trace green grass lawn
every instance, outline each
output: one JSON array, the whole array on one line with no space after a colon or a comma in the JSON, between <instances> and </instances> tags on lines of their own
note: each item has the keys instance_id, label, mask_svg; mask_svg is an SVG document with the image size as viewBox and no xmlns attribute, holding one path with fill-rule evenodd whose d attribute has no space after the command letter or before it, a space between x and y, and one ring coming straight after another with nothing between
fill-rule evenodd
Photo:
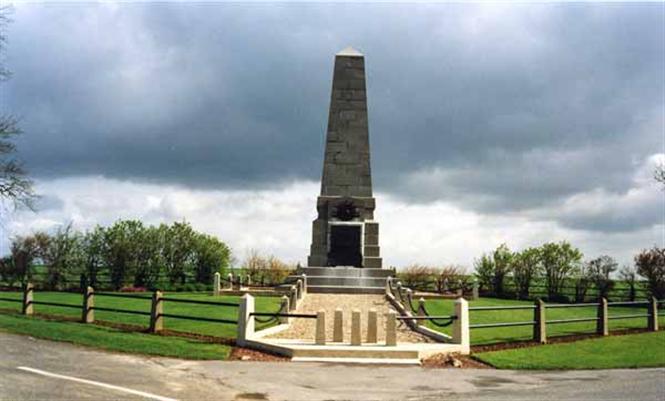
<instances>
[{"instance_id":1,"label":"green grass lawn","mask_svg":"<svg viewBox=\"0 0 665 401\"><path fill-rule=\"evenodd\" d=\"M41 305L34 305L34 312L52 315L81 318L82 294L59 292L46 292L34 291L34 301L58 302L77 306L77 308ZM236 324L226 324L210 322L202 322L164 317L164 329L222 337L235 338L237 328ZM200 305L164 301L163 308L164 313L237 320L238 308L224 306ZM151 302L149 293L136 295L144 296L149 299L128 299L95 295L94 306L150 312ZM104 321L145 326L149 326L149 316L101 311L95 311L95 319ZM239 296L214 296L203 293L167 293L165 297L212 301L239 303ZM280 299L276 297L255 297L255 304L257 312L273 312L279 309ZM0 301L0 309L8 309L20 311L21 303ZM22 299L22 292L0 292L0 297ZM259 329L264 326L256 325Z\"/></svg>"},{"instance_id":2,"label":"green grass lawn","mask_svg":"<svg viewBox=\"0 0 665 401\"><path fill-rule=\"evenodd\" d=\"M171 337L131 332L126 332L111 328L74 322L65 322L44 320L34 317L16 315L0 314L0 331L29 335L34 337L57 341L63 341L86 346L91 346L105 350L191 359L211 359L220 360L228 358L230 347L226 345L202 342L179 337Z\"/></svg>"},{"instance_id":3,"label":"green grass lawn","mask_svg":"<svg viewBox=\"0 0 665 401\"><path fill-rule=\"evenodd\" d=\"M665 367L665 331L647 333L604 337L573 342L474 354L475 357L498 368L507 369L597 369L618 368Z\"/></svg>"},{"instance_id":4,"label":"green grass lawn","mask_svg":"<svg viewBox=\"0 0 665 401\"><path fill-rule=\"evenodd\" d=\"M471 344L476 345L532 339L533 326L521 326L519 327L487 328L471 329ZM470 311L470 324L533 321L533 310L507 310L505 311ZM578 323L547 324L547 333L549 337L566 335L578 333L594 333L596 322L576 322ZM597 312L596 306L577 308L547 309L546 314L547 320L590 317L595 317ZM454 314L454 300L430 299L426 301L426 307L430 315L449 315ZM633 328L645 328L647 324L647 317L640 317L631 319L609 320L610 330ZM491 298L482 298L470 302L470 306L526 305L533 305L532 301L522 301ZM648 312L645 306L625 307L609 306L609 316L644 313ZM440 328L428 321L428 327L451 335L451 326ZM659 316L660 325L665 325L665 316Z\"/></svg>"}]
</instances>

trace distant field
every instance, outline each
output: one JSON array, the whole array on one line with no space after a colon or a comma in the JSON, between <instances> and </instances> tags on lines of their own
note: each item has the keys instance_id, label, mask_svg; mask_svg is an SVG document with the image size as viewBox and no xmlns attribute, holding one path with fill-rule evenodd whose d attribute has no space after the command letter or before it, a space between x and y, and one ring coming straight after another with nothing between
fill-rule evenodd
<instances>
[{"instance_id":1,"label":"distant field","mask_svg":"<svg viewBox=\"0 0 665 401\"><path fill-rule=\"evenodd\" d=\"M532 326L522 326L520 327L490 328L471 329L471 343L475 345L522 340L528 340L532 338ZM533 310L508 310L506 311L470 311L470 324L508 322L521 322L533 320ZM596 322L581 322L579 323L547 324L547 330L548 336L559 336L580 333L594 333ZM584 307L580 308L548 309L546 313L547 320L590 317L595 317L597 312L596 307ZM430 300L426 301L426 307L430 315L449 315L454 314L454 300ZM470 306L521 305L533 305L532 301L522 301L491 298L482 298L469 302ZM633 328L645 328L647 324L647 318L631 318L633 319L609 320L610 330ZM609 307L609 316L630 314L647 313L646 305L637 307ZM451 335L451 327L441 328L428 322L428 327ZM660 315L659 319L660 325L665 325L665 316Z\"/></svg>"},{"instance_id":2,"label":"distant field","mask_svg":"<svg viewBox=\"0 0 665 401\"><path fill-rule=\"evenodd\" d=\"M82 294L61 292L46 292L34 291L34 301L58 302L77 306L77 308L41 305L34 305L34 312L52 315L81 318ZM222 337L235 338L238 325L207 322L202 322L171 318L164 318L164 329ZM237 320L238 309L233 307L187 304L164 301L163 312L165 313L224 319ZM122 309L150 312L151 299L128 299L95 295L95 306ZM95 311L95 319L111 322L149 326L149 316L145 316L122 313L99 311ZM176 298L238 303L240 298L236 296L214 296L203 293L169 293L164 296ZM256 310L260 312L273 312L279 310L280 302L279 297L257 297L255 300ZM0 301L0 309L21 311L21 303ZM0 297L22 299L22 292L0 292ZM135 295L150 297L149 292Z\"/></svg>"},{"instance_id":3,"label":"distant field","mask_svg":"<svg viewBox=\"0 0 665 401\"><path fill-rule=\"evenodd\" d=\"M474 357L499 368L506 369L597 369L620 368L665 367L665 331L647 333L605 337L573 342L474 354Z\"/></svg>"}]
</instances>

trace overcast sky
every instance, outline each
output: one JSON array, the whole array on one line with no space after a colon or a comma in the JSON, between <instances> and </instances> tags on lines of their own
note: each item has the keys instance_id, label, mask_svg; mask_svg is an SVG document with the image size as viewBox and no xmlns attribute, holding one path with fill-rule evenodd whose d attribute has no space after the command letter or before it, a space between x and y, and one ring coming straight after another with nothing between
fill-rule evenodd
<instances>
[{"instance_id":1,"label":"overcast sky","mask_svg":"<svg viewBox=\"0 0 665 401\"><path fill-rule=\"evenodd\" d=\"M590 258L605 252L626 263L642 248L665 245L665 194L651 178L655 165L665 161L665 6L661 4L435 4L402 5L388 4L127 4L16 4L7 34L9 41L3 59L15 76L1 87L2 112L19 115L24 133L18 149L42 196L39 212L4 213L2 250L11 236L70 222L82 229L124 218L140 218L152 223L184 219L229 243L240 260L252 246L291 261L306 262L321 170L334 54L349 44L363 51L366 60L372 164L383 255L387 265L459 263L470 267L479 254L504 242L514 249L568 238Z\"/></svg>"}]
</instances>

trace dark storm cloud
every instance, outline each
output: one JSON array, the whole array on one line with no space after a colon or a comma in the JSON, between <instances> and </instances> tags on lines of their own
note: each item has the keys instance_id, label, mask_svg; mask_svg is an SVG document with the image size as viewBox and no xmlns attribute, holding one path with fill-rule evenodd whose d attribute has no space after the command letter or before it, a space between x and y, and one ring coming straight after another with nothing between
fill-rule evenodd
<instances>
[{"instance_id":1,"label":"dark storm cloud","mask_svg":"<svg viewBox=\"0 0 665 401\"><path fill-rule=\"evenodd\" d=\"M350 44L366 53L373 166L377 189L421 202L444 198L484 212L496 213L555 205L574 194L600 188L619 194L629 191L637 162L663 150L664 14L661 4L621 5L539 5L512 7L501 5L417 5L409 7L389 5L221 4L21 5L13 17L7 61L15 75L3 96L8 109L20 115L26 133L21 150L30 169L40 177L93 174L218 188L269 185L287 179L319 179L334 52ZM623 229L626 225L601 223L602 217L581 218L571 221L561 216L560 221L575 228ZM636 219L642 227L652 220Z\"/></svg>"}]
</instances>

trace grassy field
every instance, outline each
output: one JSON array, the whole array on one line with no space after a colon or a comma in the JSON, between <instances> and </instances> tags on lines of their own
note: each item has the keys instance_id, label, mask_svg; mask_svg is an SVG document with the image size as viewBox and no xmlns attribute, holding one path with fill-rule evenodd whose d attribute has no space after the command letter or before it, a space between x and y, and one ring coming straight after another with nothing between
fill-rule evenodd
<instances>
[{"instance_id":1,"label":"grassy field","mask_svg":"<svg viewBox=\"0 0 665 401\"><path fill-rule=\"evenodd\" d=\"M471 343L475 345L522 340L528 340L532 338L532 326L521 326L519 327L489 328L471 329ZM533 321L533 310L507 310L505 311L470 311L470 324ZM559 336L580 333L594 333L596 322L577 322L579 323L547 324L547 336ZM577 308L547 309L546 314L547 320L591 317L595 317L597 312L596 306ZM454 300L430 300L426 301L426 307L430 315L449 315L454 314ZM645 328L647 324L646 317L628 319L609 320L610 330L633 328ZM521 301L490 298L481 298L470 302L470 306L525 305L534 305L529 301ZM609 311L610 316L630 314L647 313L646 305L642 306L624 307L610 306ZM451 335L451 327L440 328L428 321L428 327ZM665 316L660 316L659 321L661 326L665 324Z\"/></svg>"},{"instance_id":2,"label":"grassy field","mask_svg":"<svg viewBox=\"0 0 665 401\"><path fill-rule=\"evenodd\" d=\"M70 342L78 345L91 346L105 350L191 359L209 359L222 360L228 357L230 350L230 346L219 344L207 343L184 338L162 336L132 332L126 332L110 328L73 322L64 322L44 320L34 317L15 315L0 314L0 331L22 334L50 340Z\"/></svg>"},{"instance_id":3,"label":"grassy field","mask_svg":"<svg viewBox=\"0 0 665 401\"><path fill-rule=\"evenodd\" d=\"M74 305L78 308L41 305L34 305L34 312L60 316L74 317L81 318L82 293L46 292L35 291L34 296L34 301L55 302ZM164 329L222 337L234 338L236 334L236 325L208 322L201 322L172 318L164 318ZM164 301L163 308L164 313L237 320L238 308L223 306L202 305L188 304ZM151 302L148 294L134 294L147 297L149 299L129 299L95 295L95 306L122 309L150 312ZM149 316L101 311L95 311L95 319L104 321L145 326L149 326ZM167 293L165 297L200 300L239 303L238 296L221 296L215 297L209 294L201 293ZM257 297L255 300L256 310L260 312L273 312L278 310L280 301L279 297ZM0 309L21 310L21 304L12 302L0 301ZM0 297L22 299L22 292L0 292ZM261 324L256 327L262 328Z\"/></svg>"},{"instance_id":4,"label":"grassy field","mask_svg":"<svg viewBox=\"0 0 665 401\"><path fill-rule=\"evenodd\" d=\"M665 366L665 331L648 333L605 337L573 342L474 354L475 357L498 368L509 369L597 369L620 368L657 367Z\"/></svg>"}]
</instances>

